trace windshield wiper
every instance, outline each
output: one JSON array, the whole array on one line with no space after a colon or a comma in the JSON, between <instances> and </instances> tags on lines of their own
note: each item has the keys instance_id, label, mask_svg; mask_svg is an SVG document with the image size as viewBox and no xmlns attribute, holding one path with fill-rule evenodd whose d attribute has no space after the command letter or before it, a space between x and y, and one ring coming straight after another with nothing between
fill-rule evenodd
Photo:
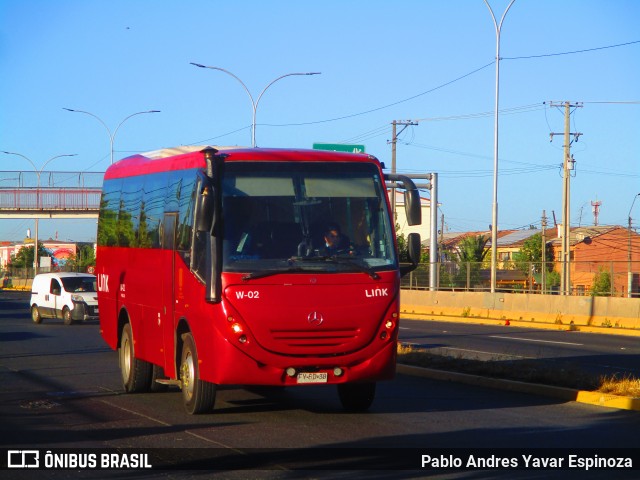
<instances>
[{"instance_id":1,"label":"windshield wiper","mask_svg":"<svg viewBox=\"0 0 640 480\"><path fill-rule=\"evenodd\" d=\"M322 262L348 265L355 268L359 272L365 273L375 280L380 279L380 276L371 268L350 258L338 256L332 256L306 257L293 257L288 260L290 266L283 268L273 269L249 273L243 276L242 280L248 280L257 279L284 273L319 272L315 269L306 268L293 264L301 262L312 262L317 263Z\"/></svg>"},{"instance_id":2,"label":"windshield wiper","mask_svg":"<svg viewBox=\"0 0 640 480\"><path fill-rule=\"evenodd\" d=\"M305 257L290 260L295 261L300 261L323 262L341 264L345 264L354 267L360 272L368 274L372 279L377 280L381 277L371 268L349 257L335 255L331 256Z\"/></svg>"},{"instance_id":3,"label":"windshield wiper","mask_svg":"<svg viewBox=\"0 0 640 480\"><path fill-rule=\"evenodd\" d=\"M306 270L302 267L296 266L288 266L290 267L283 268L260 271L246 274L242 278L242 280L248 280L262 278L279 274L284 273L291 273L302 272Z\"/></svg>"}]
</instances>

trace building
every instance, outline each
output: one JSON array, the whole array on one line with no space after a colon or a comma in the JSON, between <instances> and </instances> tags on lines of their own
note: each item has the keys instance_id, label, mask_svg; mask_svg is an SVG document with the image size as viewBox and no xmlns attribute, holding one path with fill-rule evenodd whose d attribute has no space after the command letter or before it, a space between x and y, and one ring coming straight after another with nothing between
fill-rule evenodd
<instances>
[{"instance_id":1,"label":"building","mask_svg":"<svg viewBox=\"0 0 640 480\"><path fill-rule=\"evenodd\" d=\"M71 257L76 255L78 250L78 244L74 242L68 242L50 239L48 240L40 240L38 244L42 244L44 248L50 252L53 257L53 261L58 265L62 265ZM23 242L19 243L9 242L0 242L0 269L5 269L10 262L12 257L16 255L23 247L29 247L34 245L34 240L30 238L26 238ZM50 268L54 265L47 264L49 260L41 258L39 268Z\"/></svg>"},{"instance_id":2,"label":"building","mask_svg":"<svg viewBox=\"0 0 640 480\"><path fill-rule=\"evenodd\" d=\"M397 235L402 235L406 238L409 233L419 233L421 238L421 243L428 246L431 235L431 203L429 199L421 197L422 222L420 225L410 226L407 223L407 219L404 213L404 195L402 191L396 190L396 200L395 204L396 208L395 222L399 227L397 231ZM391 191L389 191L389 195L391 195Z\"/></svg>"},{"instance_id":3,"label":"building","mask_svg":"<svg viewBox=\"0 0 640 480\"><path fill-rule=\"evenodd\" d=\"M571 288L573 293L579 295L589 294L593 286L597 275L604 273L609 275L611 286L611 294L618 296L625 296L630 292L635 295L640 295L640 236L635 231L619 226L591 226L570 228L570 265L569 272ZM559 226L557 238L553 239L551 243L554 249L556 260L561 258L561 230ZM560 264L556 262L557 271L561 271Z\"/></svg>"},{"instance_id":4,"label":"building","mask_svg":"<svg viewBox=\"0 0 640 480\"><path fill-rule=\"evenodd\" d=\"M598 276L607 275L610 280L610 294L617 296L640 296L640 236L635 231L619 226L591 226L587 227L571 227L570 232L570 257L569 279L571 286L571 293L577 295L589 295ZM533 235L540 234L541 230L530 229L524 230L498 232L497 256L497 286L517 285L536 288L535 285L540 279L534 275L529 277L513 267L514 256L522 247L525 241ZM442 236L441 241L443 252L451 252L448 258L441 256L441 261L456 260L455 254L458 250L458 246L465 237L482 235L489 239L491 232L477 232L447 233ZM553 271L561 273L562 227L558 225L558 229L548 228L545 233L546 244L552 247L554 259ZM482 284L490 281L487 273L490 261L488 255L482 263ZM486 245L486 251L491 249L490 238Z\"/></svg>"}]
</instances>

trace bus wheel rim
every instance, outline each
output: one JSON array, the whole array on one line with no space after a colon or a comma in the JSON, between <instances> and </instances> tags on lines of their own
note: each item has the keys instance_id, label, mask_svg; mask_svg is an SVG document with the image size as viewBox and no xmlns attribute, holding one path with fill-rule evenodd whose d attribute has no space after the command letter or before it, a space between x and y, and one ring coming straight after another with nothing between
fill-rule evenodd
<instances>
[{"instance_id":1,"label":"bus wheel rim","mask_svg":"<svg viewBox=\"0 0 640 480\"><path fill-rule=\"evenodd\" d=\"M193 357L190 352L184 358L182 369L182 388L184 392L187 399L191 399L193 395L194 391L195 368L194 366Z\"/></svg>"}]
</instances>

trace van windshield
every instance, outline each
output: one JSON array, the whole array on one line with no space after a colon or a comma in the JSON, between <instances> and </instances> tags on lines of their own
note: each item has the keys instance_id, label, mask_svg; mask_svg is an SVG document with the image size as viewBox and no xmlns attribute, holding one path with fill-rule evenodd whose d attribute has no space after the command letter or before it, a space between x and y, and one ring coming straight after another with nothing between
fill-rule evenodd
<instances>
[{"instance_id":1,"label":"van windshield","mask_svg":"<svg viewBox=\"0 0 640 480\"><path fill-rule=\"evenodd\" d=\"M93 277L62 277L62 281L65 291L72 293L75 292L96 292L96 279Z\"/></svg>"}]
</instances>

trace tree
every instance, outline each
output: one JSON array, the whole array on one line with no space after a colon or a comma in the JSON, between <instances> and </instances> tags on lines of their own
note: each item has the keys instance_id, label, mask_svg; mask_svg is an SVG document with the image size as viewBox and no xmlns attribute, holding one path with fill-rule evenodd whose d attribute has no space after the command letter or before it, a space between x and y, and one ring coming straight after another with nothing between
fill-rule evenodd
<instances>
[{"instance_id":1,"label":"tree","mask_svg":"<svg viewBox=\"0 0 640 480\"><path fill-rule=\"evenodd\" d=\"M34 246L25 246L20 249L11 259L9 263L9 267L14 268L32 268L34 264ZM44 248L43 243L38 243L38 257L49 257L53 258L50 252Z\"/></svg>"},{"instance_id":2,"label":"tree","mask_svg":"<svg viewBox=\"0 0 640 480\"><path fill-rule=\"evenodd\" d=\"M459 269L457 277L457 284L469 287L480 283L480 270L481 264L488 252L486 245L489 240L489 236L480 235L475 236L467 236L460 241L458 245L458 251Z\"/></svg>"},{"instance_id":3,"label":"tree","mask_svg":"<svg viewBox=\"0 0 640 480\"><path fill-rule=\"evenodd\" d=\"M404 235L405 234L400 233L400 225L396 224L395 226L397 243L398 247L398 257L400 262L409 262L408 248L408 244L407 240Z\"/></svg>"},{"instance_id":4,"label":"tree","mask_svg":"<svg viewBox=\"0 0 640 480\"><path fill-rule=\"evenodd\" d=\"M73 255L69 257L66 264L70 270L83 272L87 271L87 268L91 266L95 266L96 259L95 258L95 251L92 244L81 244L78 248L77 255Z\"/></svg>"},{"instance_id":5,"label":"tree","mask_svg":"<svg viewBox=\"0 0 640 480\"><path fill-rule=\"evenodd\" d=\"M461 262L470 262L479 263L483 261L489 250L486 249L486 245L489 240L489 236L480 235L475 236L467 236L460 241L458 245L458 257Z\"/></svg>"},{"instance_id":6,"label":"tree","mask_svg":"<svg viewBox=\"0 0 640 480\"><path fill-rule=\"evenodd\" d=\"M542 270L542 238L541 234L535 234L525 240L519 251L515 253L513 257L516 267L527 275L531 272L531 268L533 265L533 273L540 273ZM547 243L545 247L545 259L547 271L552 271L554 258L553 250L550 244Z\"/></svg>"},{"instance_id":7,"label":"tree","mask_svg":"<svg viewBox=\"0 0 640 480\"><path fill-rule=\"evenodd\" d=\"M611 277L610 272L601 266L596 274L595 273L593 284L591 288L591 296L608 296L612 294L616 290L612 290Z\"/></svg>"}]
</instances>

